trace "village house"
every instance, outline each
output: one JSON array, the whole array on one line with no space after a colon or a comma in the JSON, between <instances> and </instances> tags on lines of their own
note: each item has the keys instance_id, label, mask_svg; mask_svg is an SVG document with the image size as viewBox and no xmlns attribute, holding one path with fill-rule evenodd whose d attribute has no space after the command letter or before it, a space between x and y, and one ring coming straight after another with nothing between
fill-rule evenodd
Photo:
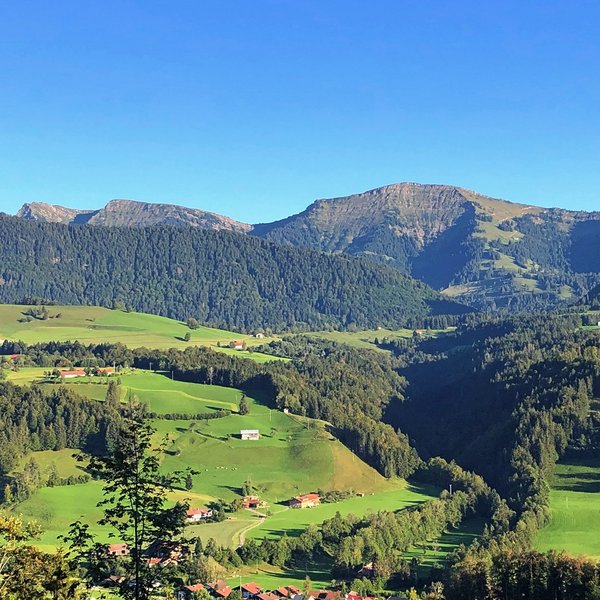
<instances>
[{"instance_id":1,"label":"village house","mask_svg":"<svg viewBox=\"0 0 600 600\"><path fill-rule=\"evenodd\" d=\"M108 545L106 550L108 555L117 557L122 556L127 556L130 552L129 547L127 543L116 543Z\"/></svg>"},{"instance_id":2,"label":"village house","mask_svg":"<svg viewBox=\"0 0 600 600\"><path fill-rule=\"evenodd\" d=\"M244 341L233 341L229 343L229 347L234 349L237 350L244 350L246 346L246 342Z\"/></svg>"},{"instance_id":3,"label":"village house","mask_svg":"<svg viewBox=\"0 0 600 600\"><path fill-rule=\"evenodd\" d=\"M245 584L241 585L240 589L241 595L244 600L255 600L262 592L262 588L254 582L250 582Z\"/></svg>"},{"instance_id":4,"label":"village house","mask_svg":"<svg viewBox=\"0 0 600 600\"><path fill-rule=\"evenodd\" d=\"M310 508L315 506L320 505L321 502L319 494L313 493L302 495L292 498L289 502L290 508Z\"/></svg>"},{"instance_id":5,"label":"village house","mask_svg":"<svg viewBox=\"0 0 600 600\"><path fill-rule=\"evenodd\" d=\"M240 435L242 440L259 440L260 438L260 434L259 430L255 429L244 429L240 431Z\"/></svg>"},{"instance_id":6,"label":"village house","mask_svg":"<svg viewBox=\"0 0 600 600\"><path fill-rule=\"evenodd\" d=\"M199 593L206 588L200 583L192 585L184 586L179 590L177 592L177 600L190 600L197 596L194 596Z\"/></svg>"},{"instance_id":7,"label":"village house","mask_svg":"<svg viewBox=\"0 0 600 600\"><path fill-rule=\"evenodd\" d=\"M186 516L188 521L193 522L198 522L212 517L214 512L206 507L198 507L196 508L191 508L186 511Z\"/></svg>"},{"instance_id":8,"label":"village house","mask_svg":"<svg viewBox=\"0 0 600 600\"><path fill-rule=\"evenodd\" d=\"M257 600L279 600L278 596L272 592L263 592L257 596Z\"/></svg>"},{"instance_id":9,"label":"village house","mask_svg":"<svg viewBox=\"0 0 600 600\"><path fill-rule=\"evenodd\" d=\"M291 598L297 595L301 594L301 590L293 585L281 587L274 590L274 593L281 598Z\"/></svg>"},{"instance_id":10,"label":"village house","mask_svg":"<svg viewBox=\"0 0 600 600\"><path fill-rule=\"evenodd\" d=\"M205 586L210 595L215 598L228 598L232 591L228 584L221 580L217 580L219 581L209 583Z\"/></svg>"}]
</instances>

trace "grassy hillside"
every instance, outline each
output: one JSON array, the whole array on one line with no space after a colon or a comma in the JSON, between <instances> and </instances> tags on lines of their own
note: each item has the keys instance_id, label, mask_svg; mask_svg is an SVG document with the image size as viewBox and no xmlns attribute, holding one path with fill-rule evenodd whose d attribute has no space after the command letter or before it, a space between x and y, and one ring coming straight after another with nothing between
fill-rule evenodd
<instances>
[{"instance_id":1,"label":"grassy hillside","mask_svg":"<svg viewBox=\"0 0 600 600\"><path fill-rule=\"evenodd\" d=\"M543 551L552 549L563 550L574 555L584 554L593 557L600 558L600 458L585 460L564 462L557 465L550 496L551 523L539 532L536 542L536 548Z\"/></svg>"},{"instance_id":2,"label":"grassy hillside","mask_svg":"<svg viewBox=\"0 0 600 600\"><path fill-rule=\"evenodd\" d=\"M251 479L261 497L267 501L271 516L265 519L260 513L241 511L224 523L196 525L188 533L207 539L214 536L221 544L238 545L241 534L256 538L268 537L285 532L294 535L311 523L321 522L336 512L362 514L379 509L396 510L425 501L436 493L433 489L411 485L402 480L387 480L355 456L329 433L323 422L288 415L263 405L258 398L249 398L250 414L242 416L236 413L224 418L198 421L156 419L155 444L167 441L166 451L160 456L164 472L191 467L200 473L194 477L192 490L178 492L177 497L189 499L191 505L201 505L218 498L230 501L240 496L242 486L247 479ZM165 375L143 370L121 375L123 399L131 390L156 413L200 413L223 409L236 410L242 392L236 389L174 381ZM45 547L53 547L70 522L80 518L92 523L98 516L95 506L101 496L101 486L97 481L73 486L41 489L33 497L14 508L15 512L44 523L45 532L39 543ZM293 511L288 509L286 502L292 495L318 490L351 490L365 494L309 510ZM69 451L33 453L43 473L54 461L65 476L79 469ZM69 382L66 386L90 398L102 400L106 392L107 383ZM42 375L43 369L23 369L10 375L21 383L32 382ZM245 428L259 428L262 438L257 441L242 441L239 434ZM106 532L94 525L92 529L106 539Z\"/></svg>"},{"instance_id":3,"label":"grassy hillside","mask_svg":"<svg viewBox=\"0 0 600 600\"><path fill-rule=\"evenodd\" d=\"M144 347L160 349L173 348L183 349L189 345L210 346L218 350L261 361L273 359L265 355L225 348L219 348L218 344L225 346L233 341L245 341L249 348L262 343L266 340L230 331L200 326L198 329L191 329L183 322L151 314L113 310L92 306L49 306L48 310L50 318L45 320L33 319L28 322L20 322L29 307L24 305L0 305L0 339L21 340L30 344L41 342L76 340L84 344L108 342L113 343L122 343L130 347ZM184 341L185 333L190 333L190 342Z\"/></svg>"}]
</instances>

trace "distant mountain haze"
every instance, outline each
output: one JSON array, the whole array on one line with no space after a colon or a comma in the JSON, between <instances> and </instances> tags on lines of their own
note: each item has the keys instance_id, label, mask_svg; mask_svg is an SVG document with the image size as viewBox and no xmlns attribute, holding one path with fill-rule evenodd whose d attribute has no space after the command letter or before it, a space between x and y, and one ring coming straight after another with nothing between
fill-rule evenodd
<instances>
[{"instance_id":1,"label":"distant mountain haze","mask_svg":"<svg viewBox=\"0 0 600 600\"><path fill-rule=\"evenodd\" d=\"M446 295L480 309L518 309L555 305L584 295L600 281L600 213L573 212L557 208L548 209L496 199L457 186L398 183L345 197L317 200L302 212L276 222L251 225L205 211L167 204L156 204L114 199L98 211L83 211L38 203L26 204L16 215L29 220L92 225L140 227L155 225L189 226L246 233L278 243L309 247L332 253L342 253L386 264L425 282Z\"/></svg>"}]
</instances>

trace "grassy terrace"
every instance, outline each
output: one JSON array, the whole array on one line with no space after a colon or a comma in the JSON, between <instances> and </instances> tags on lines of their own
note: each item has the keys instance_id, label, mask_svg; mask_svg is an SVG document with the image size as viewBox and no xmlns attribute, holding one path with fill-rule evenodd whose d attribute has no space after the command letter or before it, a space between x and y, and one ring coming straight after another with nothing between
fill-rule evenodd
<instances>
[{"instance_id":1,"label":"grassy terrace","mask_svg":"<svg viewBox=\"0 0 600 600\"><path fill-rule=\"evenodd\" d=\"M209 346L217 350L263 362L274 359L263 354L218 347L218 343L225 347L230 341L245 341L248 347L259 345L274 338L259 339L252 336L229 331L206 327L191 330L185 323L164 317L142 313L120 311L90 306L49 306L48 310L50 318L45 320L33 319L28 322L18 322L24 317L24 313L29 307L22 305L0 305L0 339L21 340L30 344L41 342L77 340L84 344L108 342L113 343L122 343L130 347L144 347L160 349L174 348L183 349L190 345ZM183 340L187 332L192 337L188 343Z\"/></svg>"}]
</instances>

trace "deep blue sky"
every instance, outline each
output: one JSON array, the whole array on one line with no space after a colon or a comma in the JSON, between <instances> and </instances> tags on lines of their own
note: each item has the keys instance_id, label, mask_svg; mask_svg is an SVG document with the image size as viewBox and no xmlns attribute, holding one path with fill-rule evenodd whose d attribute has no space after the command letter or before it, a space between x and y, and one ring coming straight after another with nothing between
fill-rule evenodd
<instances>
[{"instance_id":1,"label":"deep blue sky","mask_svg":"<svg viewBox=\"0 0 600 600\"><path fill-rule=\"evenodd\" d=\"M515 201L584 209L600 209L600 2L596 1L297 0L35 1L20 0L0 6L0 209L14 213L24 201L43 201L96 209L113 197L179 203L220 212L245 221L266 221L297 212L317 198L339 196L399 181L457 184Z\"/></svg>"}]
</instances>

